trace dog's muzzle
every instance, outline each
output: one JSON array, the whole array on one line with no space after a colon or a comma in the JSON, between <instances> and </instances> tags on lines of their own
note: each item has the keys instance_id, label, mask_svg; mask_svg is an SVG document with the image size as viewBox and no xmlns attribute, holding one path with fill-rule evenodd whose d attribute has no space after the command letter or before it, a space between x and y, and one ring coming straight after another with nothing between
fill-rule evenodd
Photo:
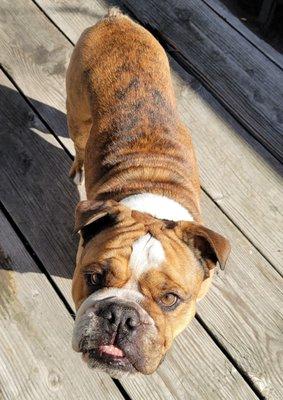
<instances>
[{"instance_id":1,"label":"dog's muzzle","mask_svg":"<svg viewBox=\"0 0 283 400\"><path fill-rule=\"evenodd\" d=\"M144 373L150 373L158 366L161 356L161 351L160 339L154 322L147 312L136 302L119 299L118 297L111 297L89 303L87 308L82 304L83 313L79 308L75 323L73 335L73 350L83 353L83 358L87 363L90 368L98 368L103 370L116 377L121 377L121 373L117 375L117 371L129 373L141 372Z\"/></svg>"}]
</instances>

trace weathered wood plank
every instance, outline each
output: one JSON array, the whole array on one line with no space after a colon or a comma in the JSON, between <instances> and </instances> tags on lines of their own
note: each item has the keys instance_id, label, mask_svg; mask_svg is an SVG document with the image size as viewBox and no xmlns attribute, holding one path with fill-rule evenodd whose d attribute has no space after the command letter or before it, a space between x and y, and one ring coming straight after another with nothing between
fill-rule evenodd
<instances>
[{"instance_id":1,"label":"weathered wood plank","mask_svg":"<svg viewBox=\"0 0 283 400\"><path fill-rule=\"evenodd\" d=\"M73 234L73 215L78 196L75 186L67 177L71 161L55 139L46 129L32 111L26 105L19 93L15 91L1 71L1 96L0 100L1 110L0 120L1 124L1 143L6 144L0 148L1 176L0 184L2 201L12 215L14 220L39 254L42 262L47 265L49 274L53 276L57 284L63 292L65 296L71 303L69 285L63 283L72 277L76 251L77 239Z\"/></svg>"},{"instance_id":2,"label":"weathered wood plank","mask_svg":"<svg viewBox=\"0 0 283 400\"><path fill-rule=\"evenodd\" d=\"M225 3L220 0L201 0L207 4L220 16L249 41L258 49L262 52L271 60L276 64L282 68L283 68L283 54L277 51L270 45L266 41L262 39L248 28L238 17L233 14L225 4Z\"/></svg>"},{"instance_id":3,"label":"weathered wood plank","mask_svg":"<svg viewBox=\"0 0 283 400\"><path fill-rule=\"evenodd\" d=\"M283 225L281 211L282 188L279 173L283 169L279 162L239 125L235 120L196 79L191 76L171 60L175 73L175 88L178 100L179 108L182 118L192 133L198 155L201 172L201 180L204 189L268 259L272 262L277 269L283 272L282 251L280 252L283 243L282 230L278 229L274 230L274 226ZM44 10L69 37L74 43L85 28L93 24L107 12L107 6L105 2L86 1L82 3L78 0L60 0L55 3L49 0L39 0L37 1ZM6 64L11 66L11 70L16 81L27 90L27 94L32 95L35 90L32 84L27 85L26 80L30 79L30 72L36 63L30 59L26 60L22 45L15 50L24 58L26 64L31 64L23 77L21 65L12 65L13 60L5 56ZM37 29L37 39L43 48L46 42L44 31L41 35L43 20L39 17L34 22ZM50 26L51 33L50 38L59 46L69 46L59 35L54 33ZM60 74L61 85L57 84L58 92L62 93L64 74ZM42 78L49 85L50 76L38 71ZM64 110L64 104L53 99L59 110ZM37 90L37 98L41 95L44 100L45 90ZM26 35L32 43L34 40L27 29ZM56 129L54 117L49 123ZM33 47L36 59L37 47L35 43ZM257 206L253 207L253 200L256 199ZM48 113L44 113L44 117L48 119ZM13 37L12 29L9 37Z\"/></svg>"},{"instance_id":4,"label":"weathered wood plank","mask_svg":"<svg viewBox=\"0 0 283 400\"><path fill-rule=\"evenodd\" d=\"M137 16L139 20L159 33L182 62L197 75L200 79L240 122L279 159L283 160L283 111L281 105L283 101L283 75L282 70L268 59L241 35L216 14L203 2L196 0L187 1L179 0L173 4L168 0L161 1L149 0L145 2L141 2L134 0L121 1Z\"/></svg>"},{"instance_id":5,"label":"weathered wood plank","mask_svg":"<svg viewBox=\"0 0 283 400\"><path fill-rule=\"evenodd\" d=\"M219 216L219 209L204 196L202 204L206 223L217 231L221 231L225 235L230 238L232 245L232 254L226 273L218 275L208 296L198 304L197 310L200 317L243 369L266 399L280 399L283 395L283 379L282 374L283 350L283 316L282 307L283 301L282 278L270 266L266 260L255 249L227 219Z\"/></svg>"},{"instance_id":6,"label":"weathered wood plank","mask_svg":"<svg viewBox=\"0 0 283 400\"><path fill-rule=\"evenodd\" d=\"M71 350L71 341L72 319L69 315L45 276L38 268L29 255L1 212L0 213L0 355L0 397L4 400L12 400L16 399L27 400L58 399L111 399L122 400L123 397L111 379L106 375L91 371L81 362L80 357Z\"/></svg>"},{"instance_id":7,"label":"weathered wood plank","mask_svg":"<svg viewBox=\"0 0 283 400\"><path fill-rule=\"evenodd\" d=\"M24 94L32 99L33 106L42 114L49 125L71 153L74 154L73 144L68 135L65 113L65 79L66 67L69 61L73 48L61 34L46 19L38 9L30 0L20 2L16 1L2 0L0 6L1 14L1 33L0 31L1 42L0 63L16 82Z\"/></svg>"},{"instance_id":8,"label":"weathered wood plank","mask_svg":"<svg viewBox=\"0 0 283 400\"><path fill-rule=\"evenodd\" d=\"M69 256L74 253L76 246L71 237L70 229L73 224L73 199L75 195L70 189L67 177L67 169L69 165L69 160L63 150L53 144L55 139L49 136L43 126L35 118L19 94L12 90L12 86L4 76L0 74L1 143L5 143L5 151L2 151L0 169L2 179L0 183L1 200L43 263L70 303L72 264ZM187 398L188 384L195 400L210 399L214 392L219 391L215 399L242 399L244 392L248 399L256 398L253 393L237 372L203 329L195 321L190 330L177 341L173 355L180 362L171 365L170 358L164 365L162 370L164 375L156 374L151 378L139 378L133 381L125 380L124 384L133 398L140 399L140 394L149 387L152 393L149 399L164 398L162 393L167 393L167 398ZM180 385L177 397L175 397L175 378L179 381L185 381L187 374L191 379ZM216 370L220 381L223 381L223 389L218 388L219 382L214 380ZM184 360L184 342L190 351L186 360ZM29 264L23 264L23 272L29 273ZM168 374L168 370L175 371L173 381ZM198 376L201 369L205 375L205 379ZM199 385L206 382L201 392ZM203 353L205 348L205 358L200 357Z\"/></svg>"}]
</instances>

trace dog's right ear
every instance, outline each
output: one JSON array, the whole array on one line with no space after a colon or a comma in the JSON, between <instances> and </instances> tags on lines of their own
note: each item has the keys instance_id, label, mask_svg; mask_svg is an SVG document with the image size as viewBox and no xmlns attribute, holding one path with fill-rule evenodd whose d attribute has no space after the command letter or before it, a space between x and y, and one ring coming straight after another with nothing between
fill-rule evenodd
<instances>
[{"instance_id":1,"label":"dog's right ear","mask_svg":"<svg viewBox=\"0 0 283 400\"><path fill-rule=\"evenodd\" d=\"M81 232L82 237L85 243L96 234L97 234L108 227L115 225L126 213L130 215L130 210L126 207L120 203L113 200L100 201L92 200L84 200L77 204L75 215L75 225L74 232Z\"/></svg>"}]
</instances>

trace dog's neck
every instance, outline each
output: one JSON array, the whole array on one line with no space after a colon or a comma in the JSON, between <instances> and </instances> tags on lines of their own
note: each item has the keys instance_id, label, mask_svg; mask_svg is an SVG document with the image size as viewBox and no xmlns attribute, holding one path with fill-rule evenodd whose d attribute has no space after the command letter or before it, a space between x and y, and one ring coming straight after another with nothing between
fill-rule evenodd
<instances>
[{"instance_id":1,"label":"dog's neck","mask_svg":"<svg viewBox=\"0 0 283 400\"><path fill-rule=\"evenodd\" d=\"M155 194L151 193L142 193L140 194L132 195L125 198L120 201L121 203L125 205L129 208L136 211L147 213L158 219L164 219L174 221L194 221L193 217L188 210L176 201L165 196Z\"/></svg>"},{"instance_id":2,"label":"dog's neck","mask_svg":"<svg viewBox=\"0 0 283 400\"><path fill-rule=\"evenodd\" d=\"M192 215L186 208L176 201L165 196L151 193L140 193L142 194L131 195L121 200L120 202L125 205L129 208L136 211L147 213L158 219L164 219L174 221L195 221ZM84 176L83 172L80 178L76 175L74 179L79 191L81 201L86 199Z\"/></svg>"}]
</instances>

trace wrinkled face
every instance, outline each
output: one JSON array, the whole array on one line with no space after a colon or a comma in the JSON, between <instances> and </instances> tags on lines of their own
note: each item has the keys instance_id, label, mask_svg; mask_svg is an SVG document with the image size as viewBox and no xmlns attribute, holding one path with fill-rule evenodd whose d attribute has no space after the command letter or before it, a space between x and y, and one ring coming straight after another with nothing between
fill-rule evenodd
<instances>
[{"instance_id":1,"label":"wrinkled face","mask_svg":"<svg viewBox=\"0 0 283 400\"><path fill-rule=\"evenodd\" d=\"M89 204L84 203L82 210L77 211L82 222L80 244L77 257L77 263L73 281L73 297L76 305L77 313L73 336L73 350L83 353L83 358L91 368L99 368L118 378L127 373L139 372L149 374L155 371L178 333L182 331L194 316L196 300L208 289L209 269L216 263L214 250L209 246L207 259L203 258L205 243L200 237L196 240L190 234L185 241L182 229L178 224L166 221L159 221L142 213L132 212L121 205L109 211L108 206L101 214L101 204L98 213L97 206L92 206L94 213L87 210L86 220L82 215ZM194 242L199 246L196 250Z\"/></svg>"}]
</instances>

